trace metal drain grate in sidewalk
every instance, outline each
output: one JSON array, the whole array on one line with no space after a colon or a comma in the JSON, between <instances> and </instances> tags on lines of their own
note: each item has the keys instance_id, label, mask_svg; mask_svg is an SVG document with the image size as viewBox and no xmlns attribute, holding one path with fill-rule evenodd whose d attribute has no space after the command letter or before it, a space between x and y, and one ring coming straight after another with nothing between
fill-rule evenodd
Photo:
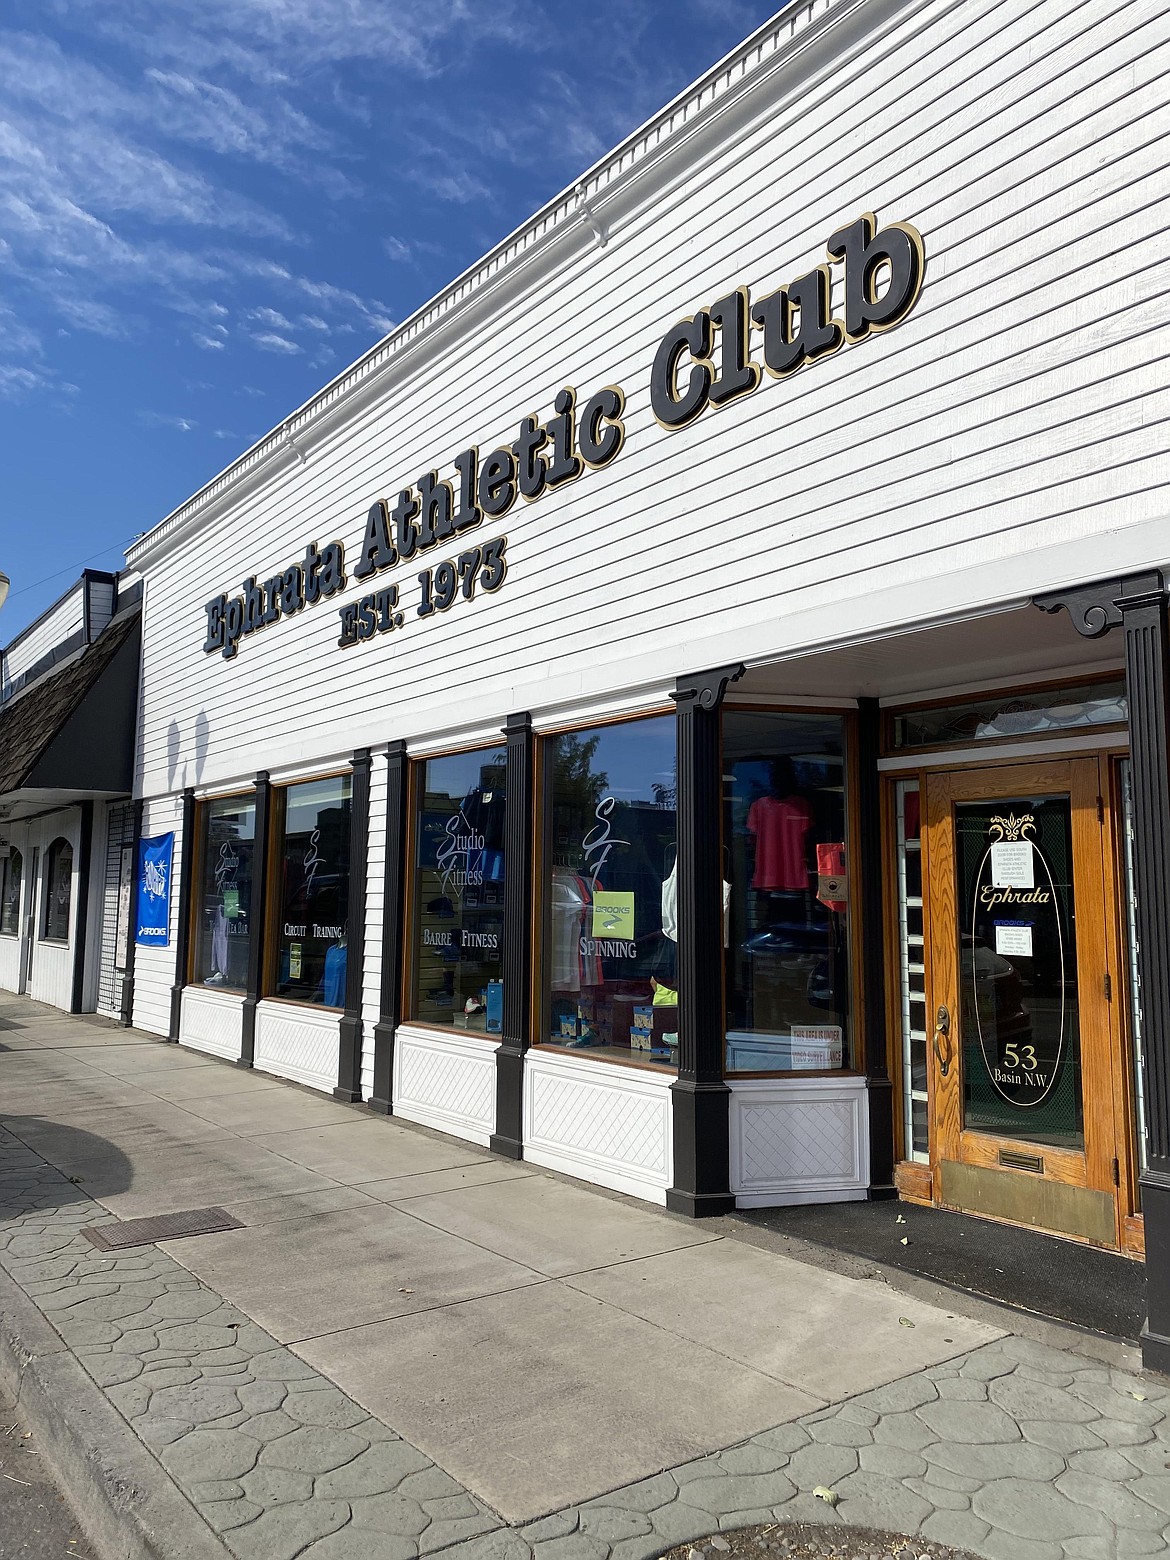
<instances>
[{"instance_id":1,"label":"metal drain grate in sidewalk","mask_svg":"<svg viewBox=\"0 0 1170 1560\"><path fill-rule=\"evenodd\" d=\"M220 1206L126 1220L122 1223L83 1228L81 1232L96 1248L103 1250L116 1250L153 1243L164 1240L246 1227Z\"/></svg>"}]
</instances>

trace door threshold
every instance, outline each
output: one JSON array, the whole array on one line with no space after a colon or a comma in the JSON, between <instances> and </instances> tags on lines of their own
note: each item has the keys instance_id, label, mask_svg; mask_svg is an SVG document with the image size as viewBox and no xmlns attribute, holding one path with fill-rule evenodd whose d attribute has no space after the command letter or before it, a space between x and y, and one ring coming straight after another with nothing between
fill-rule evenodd
<instances>
[{"instance_id":1,"label":"door threshold","mask_svg":"<svg viewBox=\"0 0 1170 1560\"><path fill-rule=\"evenodd\" d=\"M1131 1343L1137 1341L1146 1315L1145 1264L1129 1257L1020 1226L999 1223L966 1214L899 1201L884 1201L736 1211L736 1219L783 1235L870 1260L1033 1314Z\"/></svg>"}]
</instances>

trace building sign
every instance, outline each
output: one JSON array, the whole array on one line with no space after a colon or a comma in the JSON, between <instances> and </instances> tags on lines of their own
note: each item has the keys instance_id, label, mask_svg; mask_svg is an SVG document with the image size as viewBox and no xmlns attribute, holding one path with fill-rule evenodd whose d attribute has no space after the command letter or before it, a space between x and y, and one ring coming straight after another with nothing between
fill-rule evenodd
<instances>
[{"instance_id":1,"label":"building sign","mask_svg":"<svg viewBox=\"0 0 1170 1560\"><path fill-rule=\"evenodd\" d=\"M826 263L758 298L743 285L669 327L658 347L648 375L651 409L660 429L683 429L708 409L716 409L755 391L765 378L778 379L905 319L921 292L925 264L922 238L910 224L893 223L879 230L875 216L866 213L828 238ZM485 522L501 522L518 500L530 502L616 460L626 441L624 388L610 384L583 398L567 385L554 397L552 414L541 421L534 412L522 418L516 436L483 456L475 445L454 456L448 475L429 469L391 498L377 498L369 509L351 578L364 582L438 550L449 555L419 571L412 617L427 619L475 596L498 590L507 576L504 535L479 544L464 539ZM347 586L344 545L334 540L322 548L310 541L303 558L263 581L251 575L236 595L222 594L206 604L205 652L235 658L241 639L338 593ZM342 649L404 627L407 617L402 581L382 586L339 608ZM833 315L833 281L840 280L841 318Z\"/></svg>"},{"instance_id":2,"label":"building sign","mask_svg":"<svg viewBox=\"0 0 1170 1560\"><path fill-rule=\"evenodd\" d=\"M174 832L140 841L137 889L137 924L136 941L138 945L165 947L169 942L169 915L174 836Z\"/></svg>"}]
</instances>

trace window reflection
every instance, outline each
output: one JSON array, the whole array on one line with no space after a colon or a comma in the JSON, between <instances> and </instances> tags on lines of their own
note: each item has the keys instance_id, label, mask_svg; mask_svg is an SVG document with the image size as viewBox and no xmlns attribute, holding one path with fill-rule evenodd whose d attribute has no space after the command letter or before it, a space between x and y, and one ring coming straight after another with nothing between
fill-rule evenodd
<instances>
[{"instance_id":1,"label":"window reflection","mask_svg":"<svg viewBox=\"0 0 1170 1560\"><path fill-rule=\"evenodd\" d=\"M413 892L413 1016L428 1022L497 1035L502 1029L505 848L506 749L499 747L430 759L417 765L417 806Z\"/></svg>"},{"instance_id":2,"label":"window reflection","mask_svg":"<svg viewBox=\"0 0 1170 1560\"><path fill-rule=\"evenodd\" d=\"M669 1063L676 1060L678 1040L675 720L665 715L549 737L545 751L549 804L545 905L547 1003L545 1037L548 1043L605 1058Z\"/></svg>"},{"instance_id":3,"label":"window reflection","mask_svg":"<svg viewBox=\"0 0 1170 1560\"><path fill-rule=\"evenodd\" d=\"M13 847L0 867L0 934L14 936L19 935L19 923L23 861L21 852Z\"/></svg>"},{"instance_id":4,"label":"window reflection","mask_svg":"<svg viewBox=\"0 0 1170 1560\"><path fill-rule=\"evenodd\" d=\"M849 1006L848 879L846 853L845 725L843 717L825 714L779 713L727 709L723 719L725 872L727 876L727 1071L732 1072L816 1071L841 1069L849 1064Z\"/></svg>"},{"instance_id":5,"label":"window reflection","mask_svg":"<svg viewBox=\"0 0 1170 1560\"><path fill-rule=\"evenodd\" d=\"M242 990L246 988L249 956L252 871L255 825L255 801L249 798L227 797L206 803L202 811L203 835L202 870L199 894L194 979L204 984Z\"/></svg>"},{"instance_id":6,"label":"window reflection","mask_svg":"<svg viewBox=\"0 0 1170 1560\"><path fill-rule=\"evenodd\" d=\"M344 1007L347 965L351 777L347 775L290 786L284 791L280 852L281 889L277 936L275 994L330 1007Z\"/></svg>"},{"instance_id":7,"label":"window reflection","mask_svg":"<svg viewBox=\"0 0 1170 1560\"><path fill-rule=\"evenodd\" d=\"M49 848L47 859L43 936L45 940L64 942L68 940L70 919L73 863L73 846L65 838L57 838Z\"/></svg>"}]
</instances>

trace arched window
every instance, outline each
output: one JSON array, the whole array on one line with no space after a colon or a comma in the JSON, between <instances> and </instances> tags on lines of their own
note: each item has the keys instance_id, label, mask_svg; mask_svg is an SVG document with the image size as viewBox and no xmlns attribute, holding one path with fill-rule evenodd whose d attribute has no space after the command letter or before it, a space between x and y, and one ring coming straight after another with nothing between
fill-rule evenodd
<instances>
[{"instance_id":1,"label":"arched window","mask_svg":"<svg viewBox=\"0 0 1170 1560\"><path fill-rule=\"evenodd\" d=\"M8 857L0 864L0 934L15 936L19 935L21 892L23 862L21 852L13 847Z\"/></svg>"},{"instance_id":2,"label":"arched window","mask_svg":"<svg viewBox=\"0 0 1170 1560\"><path fill-rule=\"evenodd\" d=\"M59 837L50 844L47 857L43 939L66 942L69 935L73 864L73 846L68 840Z\"/></svg>"}]
</instances>

